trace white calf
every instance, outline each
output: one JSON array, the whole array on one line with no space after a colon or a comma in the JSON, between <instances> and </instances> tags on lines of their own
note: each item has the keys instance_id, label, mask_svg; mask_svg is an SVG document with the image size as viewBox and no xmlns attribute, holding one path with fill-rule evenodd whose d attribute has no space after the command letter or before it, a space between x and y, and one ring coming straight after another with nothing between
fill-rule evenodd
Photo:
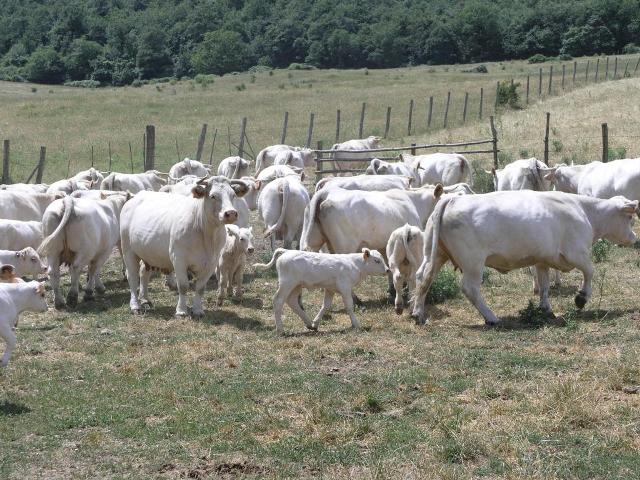
<instances>
[{"instance_id":1,"label":"white calf","mask_svg":"<svg viewBox=\"0 0 640 480\"><path fill-rule=\"evenodd\" d=\"M386 249L386 253L393 279L393 283L396 294L395 301L395 310L398 315L402 314L404 306L402 295L403 286L407 284L411 292L415 291L416 279L416 273L423 260L423 232L417 227L406 224L403 226L393 231L389 239Z\"/></svg>"},{"instance_id":2,"label":"white calf","mask_svg":"<svg viewBox=\"0 0 640 480\"><path fill-rule=\"evenodd\" d=\"M18 251L8 250L0 250L0 264L10 264L14 266L16 271L17 276L21 277L26 275L33 276L46 273L47 267L41 260L35 249L31 247L28 247Z\"/></svg>"},{"instance_id":3,"label":"white calf","mask_svg":"<svg viewBox=\"0 0 640 480\"><path fill-rule=\"evenodd\" d=\"M8 364L12 351L15 349L17 338L13 330L18 322L19 314L25 311L40 312L46 311L48 307L46 302L44 285L35 281L30 282L8 283L0 284L0 335L6 343L6 348L1 360L0 365L4 367Z\"/></svg>"},{"instance_id":4,"label":"white calf","mask_svg":"<svg viewBox=\"0 0 640 480\"><path fill-rule=\"evenodd\" d=\"M37 249L43 240L42 225L41 221L30 221L10 220L0 219L0 249L9 250L20 250L27 247L31 247Z\"/></svg>"},{"instance_id":5,"label":"white calf","mask_svg":"<svg viewBox=\"0 0 640 480\"><path fill-rule=\"evenodd\" d=\"M258 268L271 268L275 263L278 276L279 285L273 300L277 334L283 334L282 313L285 301L301 319L309 330L317 330L324 313L331 308L333 297L336 292L342 296L345 307L354 329L360 328L360 324L354 315L352 295L353 288L369 275L383 275L389 272L381 253L364 248L361 253L343 254L332 254L286 250L279 247L268 264L253 264ZM325 290L323 306L312 322L301 305L301 292L303 288Z\"/></svg>"}]
</instances>

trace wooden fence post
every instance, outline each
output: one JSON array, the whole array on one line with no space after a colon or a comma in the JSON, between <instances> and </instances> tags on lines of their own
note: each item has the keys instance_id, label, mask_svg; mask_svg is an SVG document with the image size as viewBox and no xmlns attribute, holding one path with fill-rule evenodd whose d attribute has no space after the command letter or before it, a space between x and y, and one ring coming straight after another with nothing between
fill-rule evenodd
<instances>
[{"instance_id":1,"label":"wooden fence post","mask_svg":"<svg viewBox=\"0 0 640 480\"><path fill-rule=\"evenodd\" d=\"M322 140L317 142L316 163L316 174L315 178L316 178L315 182L316 184L322 179L323 173L323 167L324 163L322 160L324 155L319 151L323 149L323 144Z\"/></svg>"},{"instance_id":2,"label":"wooden fence post","mask_svg":"<svg viewBox=\"0 0 640 480\"><path fill-rule=\"evenodd\" d=\"M108 171L111 172L112 170L112 153L110 141L108 141L108 150L109 162L109 166Z\"/></svg>"},{"instance_id":3,"label":"wooden fence post","mask_svg":"<svg viewBox=\"0 0 640 480\"><path fill-rule=\"evenodd\" d=\"M91 166L93 169L94 165L94 147L95 146L91 145Z\"/></svg>"},{"instance_id":4,"label":"wooden fence post","mask_svg":"<svg viewBox=\"0 0 640 480\"><path fill-rule=\"evenodd\" d=\"M553 71L553 65L550 66L549 74L548 91L548 95L551 95L552 91L552 87Z\"/></svg>"},{"instance_id":5,"label":"wooden fence post","mask_svg":"<svg viewBox=\"0 0 640 480\"><path fill-rule=\"evenodd\" d=\"M244 149L245 137L247 121L247 117L243 117L241 123L241 128L240 137L238 145L238 156L242 158L244 158Z\"/></svg>"},{"instance_id":6,"label":"wooden fence post","mask_svg":"<svg viewBox=\"0 0 640 480\"><path fill-rule=\"evenodd\" d=\"M310 113L309 125L307 139L305 145L306 148L309 148L311 144L313 132L314 124L314 119L315 115L312 111L312 113Z\"/></svg>"},{"instance_id":7,"label":"wooden fence post","mask_svg":"<svg viewBox=\"0 0 640 480\"><path fill-rule=\"evenodd\" d=\"M412 135L411 134L412 126L412 121L414 104L414 100L412 99L411 98L409 106L408 121L408 136Z\"/></svg>"},{"instance_id":8,"label":"wooden fence post","mask_svg":"<svg viewBox=\"0 0 640 480\"><path fill-rule=\"evenodd\" d=\"M153 170L155 167L155 125L146 125L146 138L145 161L145 171L149 170Z\"/></svg>"},{"instance_id":9,"label":"wooden fence post","mask_svg":"<svg viewBox=\"0 0 640 480\"><path fill-rule=\"evenodd\" d=\"M565 85L565 75L566 65L564 64L562 64L562 72L561 87L564 91Z\"/></svg>"},{"instance_id":10,"label":"wooden fence post","mask_svg":"<svg viewBox=\"0 0 640 480\"><path fill-rule=\"evenodd\" d=\"M10 176L10 169L9 165L10 159L10 140L5 139L3 143L3 156L2 179L2 183L7 184L11 183Z\"/></svg>"},{"instance_id":11,"label":"wooden fence post","mask_svg":"<svg viewBox=\"0 0 640 480\"><path fill-rule=\"evenodd\" d=\"M176 161L179 162L183 159L181 157L179 145L177 137L175 139L176 157Z\"/></svg>"},{"instance_id":12,"label":"wooden fence post","mask_svg":"<svg viewBox=\"0 0 640 480\"><path fill-rule=\"evenodd\" d=\"M634 74L636 73L640 65L640 57L639 57L635 67L634 70Z\"/></svg>"},{"instance_id":13,"label":"wooden fence post","mask_svg":"<svg viewBox=\"0 0 640 480\"><path fill-rule=\"evenodd\" d=\"M339 143L340 135L341 114L341 110L337 108L336 119L336 123L335 142L333 143ZM386 139L386 134L385 137Z\"/></svg>"},{"instance_id":14,"label":"wooden fence post","mask_svg":"<svg viewBox=\"0 0 640 480\"><path fill-rule=\"evenodd\" d=\"M464 104L463 109L463 124L466 123L467 107L468 103L468 99L469 95L468 92L465 92Z\"/></svg>"},{"instance_id":15,"label":"wooden fence post","mask_svg":"<svg viewBox=\"0 0 640 480\"><path fill-rule=\"evenodd\" d=\"M585 74L585 83L588 83L588 77L590 64L590 60L587 61L587 62Z\"/></svg>"},{"instance_id":16,"label":"wooden fence post","mask_svg":"<svg viewBox=\"0 0 640 480\"><path fill-rule=\"evenodd\" d=\"M623 78L629 77L628 76L628 71L629 61L628 59L625 65L625 69L624 71Z\"/></svg>"},{"instance_id":17,"label":"wooden fence post","mask_svg":"<svg viewBox=\"0 0 640 480\"><path fill-rule=\"evenodd\" d=\"M482 119L483 111L483 96L484 98L483 91L483 87L481 87L480 91L480 95L479 114L479 119Z\"/></svg>"},{"instance_id":18,"label":"wooden fence post","mask_svg":"<svg viewBox=\"0 0 640 480\"><path fill-rule=\"evenodd\" d=\"M500 87L500 83L501 82L497 81L496 86L496 92L494 106L494 112L497 111L498 106L499 94Z\"/></svg>"},{"instance_id":19,"label":"wooden fence post","mask_svg":"<svg viewBox=\"0 0 640 480\"><path fill-rule=\"evenodd\" d=\"M128 142L129 148L130 157L130 161L131 173L134 173L133 156L132 147L131 142Z\"/></svg>"},{"instance_id":20,"label":"wooden fence post","mask_svg":"<svg viewBox=\"0 0 640 480\"><path fill-rule=\"evenodd\" d=\"M526 80L526 103L528 106L529 102L530 84L530 77L531 76L527 75Z\"/></svg>"},{"instance_id":21,"label":"wooden fence post","mask_svg":"<svg viewBox=\"0 0 640 480\"><path fill-rule=\"evenodd\" d=\"M411 155L414 156L416 155L416 143L412 143L411 146Z\"/></svg>"},{"instance_id":22,"label":"wooden fence post","mask_svg":"<svg viewBox=\"0 0 640 480\"><path fill-rule=\"evenodd\" d=\"M615 80L617 76L618 62L618 57L615 57L614 60L614 68L613 79Z\"/></svg>"},{"instance_id":23,"label":"wooden fence post","mask_svg":"<svg viewBox=\"0 0 640 480\"><path fill-rule=\"evenodd\" d=\"M389 133L390 126L391 112L391 106L388 106L387 108L385 126L384 134L384 138L387 138Z\"/></svg>"},{"instance_id":24,"label":"wooden fence post","mask_svg":"<svg viewBox=\"0 0 640 480\"><path fill-rule=\"evenodd\" d=\"M602 126L602 162L604 163L608 162L608 124L606 123L602 123L601 128Z\"/></svg>"},{"instance_id":25,"label":"wooden fence post","mask_svg":"<svg viewBox=\"0 0 640 480\"><path fill-rule=\"evenodd\" d=\"M428 117L427 124L427 128L430 129L432 121L433 103L433 96L430 96L429 101Z\"/></svg>"},{"instance_id":26,"label":"wooden fence post","mask_svg":"<svg viewBox=\"0 0 640 480\"><path fill-rule=\"evenodd\" d=\"M146 165L146 133L144 133L143 136L143 143L142 154L143 170L144 172Z\"/></svg>"},{"instance_id":27,"label":"wooden fence post","mask_svg":"<svg viewBox=\"0 0 640 480\"><path fill-rule=\"evenodd\" d=\"M204 123L201 130L197 146L196 160L201 162L201 159L203 152L207 132L208 124Z\"/></svg>"},{"instance_id":28,"label":"wooden fence post","mask_svg":"<svg viewBox=\"0 0 640 480\"><path fill-rule=\"evenodd\" d=\"M451 92L449 91L447 94L444 116L443 124L444 128L447 128L448 114L450 103Z\"/></svg>"},{"instance_id":29,"label":"wooden fence post","mask_svg":"<svg viewBox=\"0 0 640 480\"><path fill-rule=\"evenodd\" d=\"M550 114L551 113L547 112L546 115L545 138L544 136L544 162L548 167L549 163L549 138L550 118Z\"/></svg>"},{"instance_id":30,"label":"wooden fence post","mask_svg":"<svg viewBox=\"0 0 640 480\"><path fill-rule=\"evenodd\" d=\"M598 57L596 64L595 80L596 84L598 82L599 72L599 66L600 60Z\"/></svg>"},{"instance_id":31,"label":"wooden fence post","mask_svg":"<svg viewBox=\"0 0 640 480\"><path fill-rule=\"evenodd\" d=\"M287 132L288 122L289 112L285 110L283 125L281 137L281 144L285 144Z\"/></svg>"},{"instance_id":32,"label":"wooden fence post","mask_svg":"<svg viewBox=\"0 0 640 480\"><path fill-rule=\"evenodd\" d=\"M216 128L214 132L212 143L211 151L210 152L209 165L212 165L214 153L214 151L216 140L218 129Z\"/></svg>"},{"instance_id":33,"label":"wooden fence post","mask_svg":"<svg viewBox=\"0 0 640 480\"><path fill-rule=\"evenodd\" d=\"M539 97L541 97L542 87L542 69L540 66L539 71L539 78L538 93Z\"/></svg>"},{"instance_id":34,"label":"wooden fence post","mask_svg":"<svg viewBox=\"0 0 640 480\"><path fill-rule=\"evenodd\" d=\"M363 137L364 127L366 104L364 101L362 104L360 119L359 128L359 134L358 138L362 138Z\"/></svg>"},{"instance_id":35,"label":"wooden fence post","mask_svg":"<svg viewBox=\"0 0 640 480\"><path fill-rule=\"evenodd\" d=\"M490 115L490 126L492 135L493 157L493 164L495 169L498 169L498 143L497 132L494 123L494 117Z\"/></svg>"},{"instance_id":36,"label":"wooden fence post","mask_svg":"<svg viewBox=\"0 0 640 480\"><path fill-rule=\"evenodd\" d=\"M39 162L37 168L36 178L35 183L38 184L42 183L44 168L46 157L46 147L41 145L40 149L40 153Z\"/></svg>"},{"instance_id":37,"label":"wooden fence post","mask_svg":"<svg viewBox=\"0 0 640 480\"><path fill-rule=\"evenodd\" d=\"M577 61L574 61L573 68L572 85L575 85L577 69Z\"/></svg>"},{"instance_id":38,"label":"wooden fence post","mask_svg":"<svg viewBox=\"0 0 640 480\"><path fill-rule=\"evenodd\" d=\"M609 76L608 74L609 62L609 57L607 56L605 60L605 81L608 80Z\"/></svg>"}]
</instances>

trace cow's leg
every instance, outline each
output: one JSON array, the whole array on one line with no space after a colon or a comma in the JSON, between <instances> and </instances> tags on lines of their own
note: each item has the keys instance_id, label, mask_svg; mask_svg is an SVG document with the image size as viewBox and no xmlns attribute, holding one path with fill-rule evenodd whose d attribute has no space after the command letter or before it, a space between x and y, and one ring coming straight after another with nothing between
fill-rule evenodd
<instances>
[{"instance_id":1,"label":"cow's leg","mask_svg":"<svg viewBox=\"0 0 640 480\"><path fill-rule=\"evenodd\" d=\"M81 272L83 266L89 263L84 259L78 256L77 256L72 264L69 269L70 275L70 287L69 291L67 295L67 305L73 307L77 305L78 301L79 291L79 287Z\"/></svg>"},{"instance_id":2,"label":"cow's leg","mask_svg":"<svg viewBox=\"0 0 640 480\"><path fill-rule=\"evenodd\" d=\"M62 293L60 287L60 265L58 257L49 256L47 260L49 266L48 269L48 273L52 288L54 292L54 296L55 308L58 309L64 308L66 304L63 298Z\"/></svg>"},{"instance_id":3,"label":"cow's leg","mask_svg":"<svg viewBox=\"0 0 640 480\"><path fill-rule=\"evenodd\" d=\"M234 294L238 299L242 298L244 292L243 285L243 280L244 270L242 265L240 265L235 272L233 276Z\"/></svg>"},{"instance_id":4,"label":"cow's leg","mask_svg":"<svg viewBox=\"0 0 640 480\"><path fill-rule=\"evenodd\" d=\"M124 261L124 256L122 248L121 241L119 240L116 245L117 249L119 252L121 258L123 279L126 281L127 279L126 269L126 265Z\"/></svg>"},{"instance_id":5,"label":"cow's leg","mask_svg":"<svg viewBox=\"0 0 640 480\"><path fill-rule=\"evenodd\" d=\"M274 308L274 312L276 328L276 333L281 336L284 332L283 328L282 315L284 304L288 298L291 291L296 287L287 284L283 285L281 284L278 288L275 295L273 300Z\"/></svg>"},{"instance_id":6,"label":"cow's leg","mask_svg":"<svg viewBox=\"0 0 640 480\"><path fill-rule=\"evenodd\" d=\"M197 279L194 286L195 290L194 297L192 305L192 316L197 317L203 317L205 314L203 306L202 300L204 296L206 285L211 275L200 274Z\"/></svg>"},{"instance_id":7,"label":"cow's leg","mask_svg":"<svg viewBox=\"0 0 640 480\"><path fill-rule=\"evenodd\" d=\"M271 251L274 252L275 250L275 232L270 235L270 241Z\"/></svg>"},{"instance_id":8,"label":"cow's leg","mask_svg":"<svg viewBox=\"0 0 640 480\"><path fill-rule=\"evenodd\" d=\"M140 285L140 276L139 272L140 264L140 258L135 255L132 251L123 249L125 266L126 266L126 275L130 290L130 311L135 314L140 313L141 309L138 297L138 289Z\"/></svg>"},{"instance_id":9,"label":"cow's leg","mask_svg":"<svg viewBox=\"0 0 640 480\"><path fill-rule=\"evenodd\" d=\"M87 270L87 282L83 299L83 301L89 301L95 299L94 293L96 281L96 277L97 271L96 264L95 260L89 263Z\"/></svg>"},{"instance_id":10,"label":"cow's leg","mask_svg":"<svg viewBox=\"0 0 640 480\"><path fill-rule=\"evenodd\" d=\"M153 306L152 302L149 299L149 283L151 278L153 274L152 270L146 268L144 264L141 264L139 271L139 277L140 281L139 294L138 296L141 306L146 307L152 308Z\"/></svg>"},{"instance_id":11,"label":"cow's leg","mask_svg":"<svg viewBox=\"0 0 640 480\"><path fill-rule=\"evenodd\" d=\"M306 313L301 307L299 303L299 299L301 294L302 288L301 286L297 286L289 295L286 302L292 310L295 313L302 319L307 329L314 330L312 322L309 318Z\"/></svg>"},{"instance_id":12,"label":"cow's leg","mask_svg":"<svg viewBox=\"0 0 640 480\"><path fill-rule=\"evenodd\" d=\"M4 353L0 362L0 366L4 367L8 364L12 351L14 350L17 342L17 338L14 332L11 327L12 322L8 322L0 321L0 335L5 341L6 345Z\"/></svg>"},{"instance_id":13,"label":"cow's leg","mask_svg":"<svg viewBox=\"0 0 640 480\"><path fill-rule=\"evenodd\" d=\"M549 301L549 287L550 283L549 278L549 268L539 265L537 265L535 269L537 274L539 287L540 303L540 308L544 310L548 314L553 317L554 316L552 310L551 305Z\"/></svg>"},{"instance_id":14,"label":"cow's leg","mask_svg":"<svg viewBox=\"0 0 640 480\"><path fill-rule=\"evenodd\" d=\"M223 269L218 269L218 282L217 301L217 305L220 306L224 303L223 302L227 288L229 284L229 275L228 268L226 267Z\"/></svg>"},{"instance_id":15,"label":"cow's leg","mask_svg":"<svg viewBox=\"0 0 640 480\"><path fill-rule=\"evenodd\" d=\"M555 275L554 283L554 287L559 288L561 285L561 274L560 270L554 269L554 277Z\"/></svg>"},{"instance_id":16,"label":"cow's leg","mask_svg":"<svg viewBox=\"0 0 640 480\"><path fill-rule=\"evenodd\" d=\"M404 279L402 274L399 269L395 268L392 275L393 286L395 290L395 310L396 314L401 315L403 312L404 306L404 302L402 297L403 281Z\"/></svg>"},{"instance_id":17,"label":"cow's leg","mask_svg":"<svg viewBox=\"0 0 640 480\"><path fill-rule=\"evenodd\" d=\"M590 298L592 293L592 280L594 272L594 268L588 254L576 259L572 259L571 263L579 270L583 273L583 282L580 290L574 300L577 308L582 309Z\"/></svg>"},{"instance_id":18,"label":"cow's leg","mask_svg":"<svg viewBox=\"0 0 640 480\"><path fill-rule=\"evenodd\" d=\"M343 287L339 289L339 291L343 299L343 302L345 306L346 311L349 316L351 320L352 328L358 330L360 329L360 324L356 317L354 313L353 304L352 293L351 288Z\"/></svg>"},{"instance_id":19,"label":"cow's leg","mask_svg":"<svg viewBox=\"0 0 640 480\"><path fill-rule=\"evenodd\" d=\"M465 270L463 275L461 288L464 294L480 313L485 320L485 323L489 325L494 325L499 323L499 320L486 304L483 299L480 290L482 279L482 265L478 268L470 268Z\"/></svg>"},{"instance_id":20,"label":"cow's leg","mask_svg":"<svg viewBox=\"0 0 640 480\"><path fill-rule=\"evenodd\" d=\"M447 257L438 249L434 258L428 260L425 258L416 275L416 287L413 296L413 302L414 302L412 315L418 323L424 324L428 321L425 310L426 297L431 286L437 275L442 267L447 261Z\"/></svg>"},{"instance_id":21,"label":"cow's leg","mask_svg":"<svg viewBox=\"0 0 640 480\"><path fill-rule=\"evenodd\" d=\"M172 291L177 291L178 289L177 283L176 280L175 275L172 271L172 273L166 275L165 278L165 286L169 288Z\"/></svg>"},{"instance_id":22,"label":"cow's leg","mask_svg":"<svg viewBox=\"0 0 640 480\"><path fill-rule=\"evenodd\" d=\"M324 293L324 297L323 304L320 310L315 317L313 321L310 329L317 330L322 319L326 312L331 310L334 295L333 291L327 289Z\"/></svg>"},{"instance_id":23,"label":"cow's leg","mask_svg":"<svg viewBox=\"0 0 640 480\"><path fill-rule=\"evenodd\" d=\"M528 272L532 275L533 283L533 291L534 295L540 294L539 293L539 284L537 270L535 266L533 267L529 267Z\"/></svg>"}]
</instances>

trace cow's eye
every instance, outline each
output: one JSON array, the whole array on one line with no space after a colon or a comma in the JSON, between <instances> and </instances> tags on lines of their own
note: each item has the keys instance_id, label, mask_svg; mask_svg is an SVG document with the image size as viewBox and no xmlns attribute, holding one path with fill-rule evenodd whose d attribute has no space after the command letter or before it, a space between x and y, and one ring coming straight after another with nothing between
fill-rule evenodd
<instances>
[{"instance_id":1,"label":"cow's eye","mask_svg":"<svg viewBox=\"0 0 640 480\"><path fill-rule=\"evenodd\" d=\"M375 263L380 264L380 260L376 259L375 258Z\"/></svg>"},{"instance_id":2,"label":"cow's eye","mask_svg":"<svg viewBox=\"0 0 640 480\"><path fill-rule=\"evenodd\" d=\"M213 194L212 196L211 194L211 199L214 200L218 199L217 198L215 194Z\"/></svg>"},{"instance_id":3,"label":"cow's eye","mask_svg":"<svg viewBox=\"0 0 640 480\"><path fill-rule=\"evenodd\" d=\"M36 262L37 261L36 258L32 258L31 260L32 262Z\"/></svg>"}]
</instances>

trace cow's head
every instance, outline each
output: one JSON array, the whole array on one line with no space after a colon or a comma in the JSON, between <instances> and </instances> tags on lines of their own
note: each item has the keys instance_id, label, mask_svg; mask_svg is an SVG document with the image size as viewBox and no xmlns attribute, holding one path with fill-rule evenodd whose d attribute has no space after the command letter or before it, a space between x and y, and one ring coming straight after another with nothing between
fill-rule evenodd
<instances>
[{"instance_id":1,"label":"cow's head","mask_svg":"<svg viewBox=\"0 0 640 480\"><path fill-rule=\"evenodd\" d=\"M378 148L379 146L379 144L382 138L378 136L370 136L367 138L370 149L371 148Z\"/></svg>"},{"instance_id":2,"label":"cow's head","mask_svg":"<svg viewBox=\"0 0 640 480\"><path fill-rule=\"evenodd\" d=\"M47 272L47 266L42 261L36 250L31 247L15 252L15 263L20 265L20 270L25 274L32 275L36 275Z\"/></svg>"},{"instance_id":3,"label":"cow's head","mask_svg":"<svg viewBox=\"0 0 640 480\"><path fill-rule=\"evenodd\" d=\"M260 190L264 183L260 180L257 180L253 177L247 177L245 176L240 179L247 184L249 189L243 198L244 198L250 210L254 210L257 209L257 199L259 195Z\"/></svg>"},{"instance_id":4,"label":"cow's head","mask_svg":"<svg viewBox=\"0 0 640 480\"><path fill-rule=\"evenodd\" d=\"M207 214L213 216L220 222L228 224L237 222L238 213L232 203L234 198L244 196L249 190L249 186L241 180L229 180L224 177L217 176L205 177L197 181L192 190L192 194L194 198L202 198L206 203Z\"/></svg>"},{"instance_id":5,"label":"cow's head","mask_svg":"<svg viewBox=\"0 0 640 480\"><path fill-rule=\"evenodd\" d=\"M312 150L308 148L303 148L299 150L299 151L305 166L309 166L313 164L314 159L314 155Z\"/></svg>"},{"instance_id":6,"label":"cow's head","mask_svg":"<svg viewBox=\"0 0 640 480\"><path fill-rule=\"evenodd\" d=\"M26 306L29 311L38 312L43 312L47 311L48 307L46 300L45 288L44 284L36 281L32 281L24 284L28 289L29 287L31 293L28 297L28 301Z\"/></svg>"},{"instance_id":7,"label":"cow's head","mask_svg":"<svg viewBox=\"0 0 640 480\"><path fill-rule=\"evenodd\" d=\"M568 193L577 193L577 182L576 173L573 168L562 164L549 168L541 168L540 172L543 178L553 184L556 190L562 191Z\"/></svg>"},{"instance_id":8,"label":"cow's head","mask_svg":"<svg viewBox=\"0 0 640 480\"><path fill-rule=\"evenodd\" d=\"M370 275L383 275L389 273L389 269L386 264L382 255L376 250L371 250L367 248L362 248L362 257L364 261L363 273Z\"/></svg>"},{"instance_id":9,"label":"cow's head","mask_svg":"<svg viewBox=\"0 0 640 480\"><path fill-rule=\"evenodd\" d=\"M596 226L603 230L602 237L618 245L629 245L635 243L636 236L632 229L635 218L639 210L639 204L638 200L630 200L622 196L616 196L604 201L610 204L609 206L610 212L606 212L606 218L602 219L603 224Z\"/></svg>"}]
</instances>

